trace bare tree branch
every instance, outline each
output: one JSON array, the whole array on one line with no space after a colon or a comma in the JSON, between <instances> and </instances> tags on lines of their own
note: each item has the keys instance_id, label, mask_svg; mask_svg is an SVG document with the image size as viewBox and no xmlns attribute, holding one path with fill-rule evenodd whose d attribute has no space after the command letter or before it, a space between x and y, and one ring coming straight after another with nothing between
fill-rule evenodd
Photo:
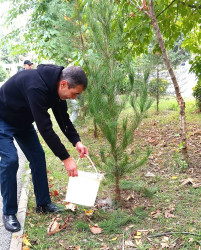
<instances>
[{"instance_id":1,"label":"bare tree branch","mask_svg":"<svg viewBox=\"0 0 201 250\"><path fill-rule=\"evenodd\" d=\"M190 232L165 232L167 233L163 233L155 235L151 235L146 238L150 238L159 237L163 236L177 234L187 234L195 236L201 236L199 234L195 234Z\"/></svg>"},{"instance_id":2,"label":"bare tree branch","mask_svg":"<svg viewBox=\"0 0 201 250\"><path fill-rule=\"evenodd\" d=\"M163 11L159 13L156 17L157 18L167 10L176 0L173 0Z\"/></svg>"},{"instance_id":3,"label":"bare tree branch","mask_svg":"<svg viewBox=\"0 0 201 250\"><path fill-rule=\"evenodd\" d=\"M132 5L136 7L141 11L145 13L150 19L151 17L151 13L150 13L146 4L146 0L142 0L142 6L140 6L136 0L129 0L129 1Z\"/></svg>"}]
</instances>

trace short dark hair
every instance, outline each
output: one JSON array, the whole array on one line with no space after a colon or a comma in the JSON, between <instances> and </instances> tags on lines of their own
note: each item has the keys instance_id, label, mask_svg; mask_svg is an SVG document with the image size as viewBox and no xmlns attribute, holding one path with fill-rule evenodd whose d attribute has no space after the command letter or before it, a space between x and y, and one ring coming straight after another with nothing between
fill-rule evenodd
<instances>
[{"instance_id":1,"label":"short dark hair","mask_svg":"<svg viewBox=\"0 0 201 250\"><path fill-rule=\"evenodd\" d=\"M69 88L74 88L78 85L82 85L84 90L87 88L87 77L83 69L79 66L70 66L68 67L63 69L60 76L60 81L62 81L64 80L68 82Z\"/></svg>"}]
</instances>

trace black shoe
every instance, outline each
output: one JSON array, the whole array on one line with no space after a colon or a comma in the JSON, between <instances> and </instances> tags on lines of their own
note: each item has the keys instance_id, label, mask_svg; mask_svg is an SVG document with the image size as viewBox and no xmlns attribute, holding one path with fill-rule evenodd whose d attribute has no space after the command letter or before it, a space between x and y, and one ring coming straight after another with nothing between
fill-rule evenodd
<instances>
[{"instance_id":1,"label":"black shoe","mask_svg":"<svg viewBox=\"0 0 201 250\"><path fill-rule=\"evenodd\" d=\"M6 229L7 230L11 232L16 232L21 230L21 228L20 224L15 215L3 215L3 222Z\"/></svg>"},{"instance_id":2,"label":"black shoe","mask_svg":"<svg viewBox=\"0 0 201 250\"><path fill-rule=\"evenodd\" d=\"M36 208L36 212L38 213L42 212L43 213L59 213L63 212L63 209L56 205L52 203L49 203L49 204L42 206L37 206Z\"/></svg>"}]
</instances>

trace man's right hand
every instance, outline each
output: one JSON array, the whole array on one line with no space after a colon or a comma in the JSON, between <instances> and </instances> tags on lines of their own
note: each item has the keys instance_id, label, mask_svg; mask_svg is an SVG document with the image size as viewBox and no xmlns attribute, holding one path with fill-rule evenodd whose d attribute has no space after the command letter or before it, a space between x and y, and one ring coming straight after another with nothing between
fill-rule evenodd
<instances>
[{"instance_id":1,"label":"man's right hand","mask_svg":"<svg viewBox=\"0 0 201 250\"><path fill-rule=\"evenodd\" d=\"M70 157L64 160L63 161L65 167L68 173L68 175L73 177L78 176L78 173L76 164L74 160Z\"/></svg>"}]
</instances>

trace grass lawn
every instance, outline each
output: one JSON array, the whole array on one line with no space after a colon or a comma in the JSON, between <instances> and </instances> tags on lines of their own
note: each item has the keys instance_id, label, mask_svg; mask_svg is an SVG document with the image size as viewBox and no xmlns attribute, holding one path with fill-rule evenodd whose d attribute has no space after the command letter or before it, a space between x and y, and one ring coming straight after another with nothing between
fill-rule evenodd
<instances>
[{"instance_id":1,"label":"grass lawn","mask_svg":"<svg viewBox=\"0 0 201 250\"><path fill-rule=\"evenodd\" d=\"M47 229L56 215L43 215L35 213L35 200L31 184L24 234L29 240L32 249L153 249L200 249L201 245L201 188L198 184L201 180L201 114L196 112L196 108L193 100L186 100L187 132L189 153L192 166L187 167L179 152L179 109L175 99L165 97L160 104L160 114L155 114L156 106L153 104L146 117L136 131L134 141L127 150L129 157L133 158L138 147L142 152L150 145L152 152L148 161L141 167L137 169L120 182L122 193L122 201L119 205L113 201L114 185L106 177L101 184L95 207L90 208L78 205L76 212L66 209L56 220L62 225L68 220L66 228L52 235L47 235ZM65 206L65 197L68 180L66 171L60 160L56 158L41 138L42 144L46 152L49 186L53 202ZM97 139L93 137L93 123L87 116L86 121L77 121L77 128L84 144L89 148L91 157L97 167L100 163L100 148L104 146L107 151L108 145L99 130ZM78 156L75 150L58 129L55 122L55 127L72 156L77 160ZM78 168L90 171L90 165L87 160L80 160ZM92 234L89 225L96 228L96 223L103 231L99 234ZM88 216L83 209L92 210L93 214ZM130 114L129 106L123 115Z\"/></svg>"}]
</instances>

